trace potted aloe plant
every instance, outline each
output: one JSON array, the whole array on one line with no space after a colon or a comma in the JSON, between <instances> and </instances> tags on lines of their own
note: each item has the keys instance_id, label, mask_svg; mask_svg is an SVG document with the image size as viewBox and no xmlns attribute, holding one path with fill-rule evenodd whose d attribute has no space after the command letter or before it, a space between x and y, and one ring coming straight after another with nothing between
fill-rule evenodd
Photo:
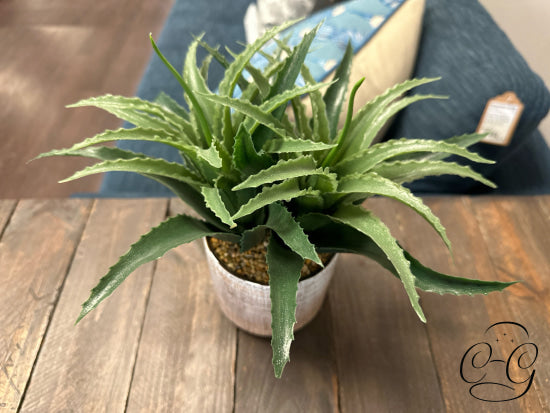
<instances>
[{"instance_id":1,"label":"potted aloe plant","mask_svg":"<svg viewBox=\"0 0 550 413\"><path fill-rule=\"evenodd\" d=\"M451 248L444 228L428 207L401 184L430 175L455 174L495 186L470 168L444 160L452 154L478 162L491 162L466 149L483 137L477 134L465 135L441 141L404 139L372 144L376 135L391 117L411 103L439 96L422 95L402 96L413 88L437 79L410 80L391 88L353 114L354 98L361 81L352 86L347 98L352 51L349 45L332 82L316 83L303 63L318 28L304 35L301 43L292 49L277 37L290 23L269 31L230 60L197 38L189 47L181 74L166 60L151 37L152 47L181 85L189 109L185 109L164 93L155 102L110 95L87 99L71 106L94 106L105 110L136 126L130 129L109 130L76 144L71 148L52 151L39 156L69 155L96 158L99 162L76 173L65 181L107 171L132 171L156 180L170 189L202 218L181 214L168 219L141 237L99 282L83 305L78 321L106 298L139 266L158 258L172 248L205 237L228 242L243 251L260 246L265 252L271 302L273 363L276 377L280 377L288 359L295 321L296 295L304 262L324 265L320 253L359 253L374 260L400 280L418 317L425 322L416 288L442 294L484 294L506 288L510 283L479 281L445 275L425 267L400 246L384 223L361 204L371 196L385 196L404 203L421 215ZM173 163L101 144L119 140L140 140L162 143L176 148L181 155L182 163ZM212 57L225 67L225 74L215 94L208 88L205 78ZM262 69L251 66L250 59L257 53L264 54L268 64ZM211 54L199 68L196 61L196 51L200 45ZM277 42L277 52L267 55L262 48L270 41ZM343 127L337 126L346 99L348 103ZM305 82L305 86L295 86L299 75ZM310 103L306 106L303 97L308 95Z\"/></svg>"}]
</instances>

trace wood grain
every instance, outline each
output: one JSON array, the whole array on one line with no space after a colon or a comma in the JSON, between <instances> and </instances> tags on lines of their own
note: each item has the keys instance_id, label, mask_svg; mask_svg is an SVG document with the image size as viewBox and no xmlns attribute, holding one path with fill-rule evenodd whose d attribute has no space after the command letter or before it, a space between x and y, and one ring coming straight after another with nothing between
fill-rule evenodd
<instances>
[{"instance_id":1,"label":"wood grain","mask_svg":"<svg viewBox=\"0 0 550 413\"><path fill-rule=\"evenodd\" d=\"M0 284L2 288L0 292L0 410L15 411L19 405L26 388L36 358L67 272L74 251L80 239L88 214L90 202L79 200L51 201L27 201L19 203L2 237L0 244ZM4 213L12 203L1 202ZM1 213L0 221L4 221L7 214Z\"/></svg>"},{"instance_id":2,"label":"wood grain","mask_svg":"<svg viewBox=\"0 0 550 413\"><path fill-rule=\"evenodd\" d=\"M90 290L107 270L141 235L164 219L168 205L165 199L131 200L99 200L95 203L87 226L65 283L24 400L21 411L53 412L62 411L89 412L93 411L122 412L126 403L150 286L154 263L146 264L134 272L114 293L76 326L74 324L82 303L88 296Z\"/></svg>"},{"instance_id":3,"label":"wood grain","mask_svg":"<svg viewBox=\"0 0 550 413\"><path fill-rule=\"evenodd\" d=\"M340 389L340 404L342 412L370 411L383 412L405 411L440 412L445 409L425 327L416 315L399 280L370 260L354 255L344 256L339 275L335 276L329 293L334 327L335 346ZM373 204L393 218L397 212L394 204L387 200L375 199Z\"/></svg>"},{"instance_id":4,"label":"wood grain","mask_svg":"<svg viewBox=\"0 0 550 413\"><path fill-rule=\"evenodd\" d=\"M56 148L62 148L107 129L120 126L120 121L103 111L89 108L65 109L66 105L88 97L107 93L133 95L152 51L147 37L150 32L158 35L174 0L122 0L115 2L99 2L91 0L29 1L3 0L0 4L0 35L3 40L2 63L0 67L1 99L9 104L0 106L0 119L3 149L0 155L0 197L64 197L76 192L97 191L102 176L97 175L60 185L56 183L91 162L80 158L52 158L26 163L40 153Z\"/></svg>"},{"instance_id":5,"label":"wood grain","mask_svg":"<svg viewBox=\"0 0 550 413\"><path fill-rule=\"evenodd\" d=\"M295 334L290 353L290 362L286 365L281 379L275 379L272 364L272 351L269 338L256 337L239 330L238 355L236 377L235 412L249 412L253 411L270 412L338 412L338 382L333 350L329 300L327 299L321 311L313 321ZM338 276L338 267L334 277Z\"/></svg>"},{"instance_id":6,"label":"wood grain","mask_svg":"<svg viewBox=\"0 0 550 413\"><path fill-rule=\"evenodd\" d=\"M428 319L427 328L446 406L447 412L466 411L493 412L494 404L480 401L469 395L469 390L472 385L462 381L460 374L461 358L469 347L485 339L484 332L494 321L500 321L504 293L492 293L488 296L458 296L422 293L422 304ZM398 214L392 213L390 224L393 233L408 250L424 264L445 273L463 277L491 280L498 279L494 271L478 224L471 209L464 198L450 198L427 199L427 203L445 226L453 247L453 256L449 254L439 236L426 222L410 209L400 206ZM500 412L517 411L521 407L516 400L499 405ZM498 390L483 390L487 397L498 398ZM387 221L391 216L384 216L385 211L377 211L378 215L383 216Z\"/></svg>"},{"instance_id":7,"label":"wood grain","mask_svg":"<svg viewBox=\"0 0 550 413\"><path fill-rule=\"evenodd\" d=\"M550 411L550 395L547 390L550 379L550 358L542 352L550 347L550 298L549 294L550 274L549 242L550 220L546 206L550 205L550 196L537 201L530 197L500 198L498 204L483 198L472 200L472 206L479 223L483 230L483 237L487 245L487 250L499 279L518 279L523 282L510 288L510 294L505 295L506 320L518 322L530 332L528 337L519 332L514 336L515 342L509 345L513 348L523 342L533 342L542 350L529 372L535 370L534 388L539 391L531 391L519 400L523 408L529 411Z\"/></svg>"},{"instance_id":8,"label":"wood grain","mask_svg":"<svg viewBox=\"0 0 550 413\"><path fill-rule=\"evenodd\" d=\"M270 341L238 331L220 312L211 290L202 248L198 242L176 248L155 264L146 265L136 272L107 300L75 327L74 320L90 289L113 261L142 233L165 217L168 200L102 200L94 202L85 200L0 202L0 227L5 226L0 242L0 364L0 411L49 412L195 411L246 412L253 411L386 412L534 412L550 410L548 400L550 329L550 297L548 293L550 270L550 197L438 197L425 200L447 228L455 256L451 257L437 235L421 217L397 202L383 199L369 200L369 205L389 226L402 245L425 264L454 275L501 280L523 279L522 283L489 296L462 297L421 293L421 302L429 322L425 326L417 319L399 280L367 259L351 255L343 255L321 314L296 336L282 380L273 378ZM536 362L526 373L535 372L534 384L522 398L504 403L486 403L473 398L459 372L462 355L470 345L484 340L492 344L495 356L503 358L525 338L520 331L500 331L486 337L486 328L493 323L507 320L523 324L540 350ZM188 211L176 199L170 203L169 214ZM534 354L527 353L524 360L531 361Z\"/></svg>"},{"instance_id":9,"label":"wood grain","mask_svg":"<svg viewBox=\"0 0 550 413\"><path fill-rule=\"evenodd\" d=\"M226 319L218 308L210 283L210 278L201 242L196 241L171 251L158 263L153 282L128 403L128 412L150 412L154 411L171 412L231 412L233 407L234 371L236 352L236 328ZM178 201L173 211L182 212L186 210Z\"/></svg>"},{"instance_id":10,"label":"wood grain","mask_svg":"<svg viewBox=\"0 0 550 413\"><path fill-rule=\"evenodd\" d=\"M422 303L428 318L428 330L435 361L440 379L447 411L470 411L493 412L495 404L477 400L470 396L469 389L472 385L465 382L459 377L461 357L471 345L484 341L489 342L495 354L493 359L506 359L516 346L510 342L504 342L501 336L495 336L493 330L486 334L486 329L494 323L509 320L519 322L508 302L509 298L518 293L520 286L516 285L509 288L502 293L492 293L487 296L466 297L442 296L426 293L422 295ZM453 244L453 257L446 253L442 242L434 231L411 211L401 207L399 213L384 214L386 210L377 210L378 215L389 219L392 232L399 238L403 245L425 264L446 273L480 279L508 281L518 279L494 270L499 267L490 253L489 243L501 243L502 237L491 230L487 236L486 220L480 218L478 212L472 207L470 198L448 198L428 199L427 203L443 223ZM544 411L536 392L532 391L519 399L498 404L500 412ZM505 393L496 388L484 387L483 396L494 400L504 398ZM498 383L505 379L505 370L494 369L484 371ZM500 208L501 199L496 203L493 197L473 199ZM518 331L508 331L508 336L516 342L521 338ZM519 234L507 234L504 239L523 239ZM527 216L532 212L525 210Z\"/></svg>"},{"instance_id":11,"label":"wood grain","mask_svg":"<svg viewBox=\"0 0 550 413\"><path fill-rule=\"evenodd\" d=\"M7 224L16 205L16 200L0 200L0 239Z\"/></svg>"}]
</instances>

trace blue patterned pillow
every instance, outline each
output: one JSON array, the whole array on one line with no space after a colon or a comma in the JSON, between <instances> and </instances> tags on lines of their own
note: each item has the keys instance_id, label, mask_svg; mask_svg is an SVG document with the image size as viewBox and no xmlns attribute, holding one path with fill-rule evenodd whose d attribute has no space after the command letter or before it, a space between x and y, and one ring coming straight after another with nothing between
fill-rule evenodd
<instances>
[{"instance_id":1,"label":"blue patterned pillow","mask_svg":"<svg viewBox=\"0 0 550 413\"><path fill-rule=\"evenodd\" d=\"M310 31L321 22L323 23L316 37L313 42L305 62L316 81L322 81L336 68L341 61L348 43L350 40L355 53L362 49L384 24L406 0L353 0L343 2L317 12L281 33L280 38L286 38L289 34L288 45L293 47L300 43L304 34ZM268 62L262 55L258 54L251 59L251 64L258 68L263 68ZM263 50L271 55L277 48L277 44L272 40ZM298 84L303 87L304 81L300 79Z\"/></svg>"}]
</instances>

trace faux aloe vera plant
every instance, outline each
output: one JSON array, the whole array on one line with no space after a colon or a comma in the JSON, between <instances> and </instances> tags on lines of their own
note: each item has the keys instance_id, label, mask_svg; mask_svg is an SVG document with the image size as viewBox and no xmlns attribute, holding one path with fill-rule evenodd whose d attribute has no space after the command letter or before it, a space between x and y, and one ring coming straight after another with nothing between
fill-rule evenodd
<instances>
[{"instance_id":1,"label":"faux aloe vera plant","mask_svg":"<svg viewBox=\"0 0 550 413\"><path fill-rule=\"evenodd\" d=\"M203 237L213 237L238 243L243 251L267 240L267 260L272 303L272 341L275 376L280 377L287 361L295 323L296 293L302 266L306 258L320 264L319 252L343 252L360 254L375 260L400 280L418 317L425 322L416 288L441 294L484 294L505 288L509 283L479 281L445 275L425 267L400 246L384 223L361 204L371 196L385 196L406 204L428 221L449 248L451 244L439 220L424 203L401 184L430 175L455 174L494 186L471 168L444 160L452 154L478 162L491 162L466 149L483 137L474 133L441 141L402 139L373 144L375 136L392 116L413 102L438 97L425 95L402 96L415 87L437 79L410 80L395 86L368 103L353 115L354 96L362 81L351 86L351 93L347 94L352 52L349 46L332 82L316 83L303 63L318 28L306 34L296 47L290 48L276 38L289 24L271 30L229 61L199 38L190 45L181 74L166 60L151 37L153 48L179 82L189 109L185 109L164 93L155 102L110 95L84 100L72 106L94 106L105 110L134 125L131 129L109 130L65 149L51 151L40 156L66 155L96 158L99 162L76 173L65 181L107 171L129 171L141 174L165 185L200 215L201 220L184 214L171 217L141 237L99 282L83 305L78 321L106 298L139 266L160 257L170 249ZM141 140L161 143L176 148L182 156L180 164L101 144L120 140ZM208 66L213 58L226 69L215 93L210 90L206 81ZM252 67L249 60L257 53L263 53L267 63L263 69ZM197 47L207 48L210 57L199 67L196 61ZM278 43L277 52L267 56L261 49L270 41ZM349 102L343 127L337 127L345 101ZM299 75L306 86L295 86Z\"/></svg>"}]
</instances>

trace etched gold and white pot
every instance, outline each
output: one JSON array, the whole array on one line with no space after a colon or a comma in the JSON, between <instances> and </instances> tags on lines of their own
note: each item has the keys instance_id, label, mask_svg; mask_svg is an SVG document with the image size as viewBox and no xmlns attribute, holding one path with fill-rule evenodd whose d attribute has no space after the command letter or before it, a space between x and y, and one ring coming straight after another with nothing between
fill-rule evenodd
<instances>
[{"instance_id":1,"label":"etched gold and white pot","mask_svg":"<svg viewBox=\"0 0 550 413\"><path fill-rule=\"evenodd\" d=\"M245 280L234 275L225 269L211 251L205 237L204 245L213 286L219 305L225 316L240 328L252 334L260 336L271 336L271 303L269 286ZM339 256L335 255L326 266L317 274L298 283L295 331L301 328L311 321L319 311L322 305Z\"/></svg>"}]
</instances>

